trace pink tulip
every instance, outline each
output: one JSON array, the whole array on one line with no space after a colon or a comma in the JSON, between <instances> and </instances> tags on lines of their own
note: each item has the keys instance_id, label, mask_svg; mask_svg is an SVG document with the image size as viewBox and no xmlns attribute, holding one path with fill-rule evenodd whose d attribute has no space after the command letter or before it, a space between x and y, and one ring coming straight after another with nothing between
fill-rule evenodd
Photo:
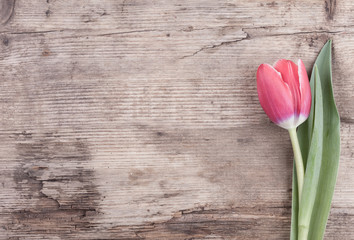
<instances>
[{"instance_id":1,"label":"pink tulip","mask_svg":"<svg viewBox=\"0 0 354 240\"><path fill-rule=\"evenodd\" d=\"M265 112L274 123L286 129L294 129L302 123L308 118L311 106L311 91L306 70L302 60L298 59L298 65L289 60L281 59L275 63L274 67L268 64L261 64L257 71L257 89L260 103Z\"/></svg>"}]
</instances>

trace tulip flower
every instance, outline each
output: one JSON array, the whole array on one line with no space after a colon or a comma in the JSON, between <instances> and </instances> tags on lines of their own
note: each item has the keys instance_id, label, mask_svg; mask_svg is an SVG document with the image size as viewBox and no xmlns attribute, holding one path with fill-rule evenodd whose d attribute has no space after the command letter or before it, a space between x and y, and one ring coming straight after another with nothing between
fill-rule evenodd
<instances>
[{"instance_id":1,"label":"tulip flower","mask_svg":"<svg viewBox=\"0 0 354 240\"><path fill-rule=\"evenodd\" d=\"M290 129L295 128L305 121L308 117L311 106L311 91L307 74L303 61L299 60L297 65L291 61L282 59L276 62L274 66L266 64L261 64L258 69L257 74L257 87L260 103L265 112L274 123L286 129Z\"/></svg>"},{"instance_id":2,"label":"tulip flower","mask_svg":"<svg viewBox=\"0 0 354 240\"><path fill-rule=\"evenodd\" d=\"M296 132L296 128L308 118L311 106L311 90L306 70L302 60L298 59L298 65L289 60L280 59L272 66L268 64L261 64L257 71L257 89L260 103L265 112L271 120L273 122L283 128L287 129L289 132L293 147L298 178L299 194L299 198L301 199L302 186L303 184L304 170L302 158Z\"/></svg>"}]
</instances>

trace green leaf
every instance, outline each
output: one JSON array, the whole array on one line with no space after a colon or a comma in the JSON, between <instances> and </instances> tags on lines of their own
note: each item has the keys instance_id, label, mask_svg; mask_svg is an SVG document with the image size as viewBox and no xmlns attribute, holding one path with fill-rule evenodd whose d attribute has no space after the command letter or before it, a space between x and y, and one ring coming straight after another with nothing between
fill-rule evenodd
<instances>
[{"instance_id":1,"label":"green leaf","mask_svg":"<svg viewBox=\"0 0 354 240\"><path fill-rule=\"evenodd\" d=\"M312 213L309 236L309 239L314 240L319 240L323 239L327 221L329 214L333 195L337 177L340 154L340 118L335 103L333 94L332 81L331 52L331 41L328 41L322 50L316 61L321 79L323 100L323 142L322 163L320 173L320 175L314 208Z\"/></svg>"},{"instance_id":2,"label":"green leaf","mask_svg":"<svg viewBox=\"0 0 354 240\"><path fill-rule=\"evenodd\" d=\"M323 111L322 120L323 133L322 140L322 150L312 145L319 142L312 139L317 136L319 116L313 106L316 104L317 91L314 91L315 85L316 67L313 68L310 84L312 92L312 103L311 112L308 120L298 128L298 136L302 154L306 168L305 179L303 189L303 195L300 206L300 216L297 216L297 209L299 205L295 191L297 191L297 182L293 182L293 195L292 218L298 220L299 222L308 217L305 213L306 210L301 208L306 208L311 211L311 215L308 239L315 240L319 240L323 239L332 199L337 176L340 152L340 121L338 112L334 101L332 85L331 52L331 41L328 41L321 51L315 63L318 69L318 78L321 82ZM300 229L292 222L291 233L291 239L297 240L296 232ZM319 165L317 152L322 154L321 162ZM308 208L312 205L312 211Z\"/></svg>"},{"instance_id":3,"label":"green leaf","mask_svg":"<svg viewBox=\"0 0 354 240\"><path fill-rule=\"evenodd\" d=\"M299 208L298 225L298 232L299 239L306 239L308 234L311 217L316 197L321 167L323 138L323 103L321 82L317 66L315 65L311 80L312 86L313 97L308 126L308 131L298 131L300 136L306 137L306 132L310 137L310 147L307 158L306 168L302 193L302 197ZM312 128L309 127L312 124Z\"/></svg>"}]
</instances>

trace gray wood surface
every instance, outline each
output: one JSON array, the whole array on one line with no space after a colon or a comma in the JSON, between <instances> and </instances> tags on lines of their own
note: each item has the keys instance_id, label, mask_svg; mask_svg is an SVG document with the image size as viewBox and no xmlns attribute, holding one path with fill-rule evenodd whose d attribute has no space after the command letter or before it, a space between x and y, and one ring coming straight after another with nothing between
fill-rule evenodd
<instances>
[{"instance_id":1,"label":"gray wood surface","mask_svg":"<svg viewBox=\"0 0 354 240\"><path fill-rule=\"evenodd\" d=\"M351 131L354 121L354 67L354 3L349 0L306 1L188 0L71 0L0 0L0 7L0 219L0 239L215 239L288 239L290 228L292 150L287 132L271 123L260 107L257 96L255 75L258 65L265 62L271 63L280 58L303 59L309 73L320 49L329 38L333 39L334 91L342 122L341 127L342 150L338 180L325 239L354 239L354 184L353 137Z\"/></svg>"}]
</instances>

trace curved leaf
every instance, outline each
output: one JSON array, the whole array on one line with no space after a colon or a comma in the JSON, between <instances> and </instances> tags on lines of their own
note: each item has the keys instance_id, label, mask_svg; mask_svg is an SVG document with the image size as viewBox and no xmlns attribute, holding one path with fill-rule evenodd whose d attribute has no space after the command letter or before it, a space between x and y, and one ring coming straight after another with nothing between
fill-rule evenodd
<instances>
[{"instance_id":1,"label":"curved leaf","mask_svg":"<svg viewBox=\"0 0 354 240\"><path fill-rule=\"evenodd\" d=\"M311 219L310 228L308 239L315 240L323 239L327 221L329 215L334 189L336 182L339 163L340 151L340 120L333 95L332 80L331 55L331 41L328 41L321 51L316 61L320 76L322 88L323 102L323 143L322 162L316 197Z\"/></svg>"},{"instance_id":2,"label":"curved leaf","mask_svg":"<svg viewBox=\"0 0 354 240\"><path fill-rule=\"evenodd\" d=\"M331 50L331 41L328 41L321 51L315 63L318 69L319 78L321 81L321 87L323 99L323 136L322 149L317 149L317 153L322 153L321 164L317 162L309 163L315 159L312 157L316 148L313 141L318 122L316 118L319 117L312 109L308 120L298 128L298 136L306 170L305 176L313 178L319 171L317 187L315 193L304 190L304 196L301 201L300 212L305 212L306 210L301 208L307 208L311 205L313 206L311 216L308 239L315 240L319 240L323 239L324 234L329 213L338 171L340 151L340 121L338 112L334 101L332 85ZM296 209L300 206L297 200L297 195L294 191L298 191L296 180L293 184L293 196L292 219L298 220ZM314 85L316 73L315 66L312 72L310 84L312 92L312 99L313 103L316 98L314 90ZM296 240L299 236L295 233L299 227L292 222L291 237L292 240ZM304 189L314 189L317 181L313 179L315 182L307 180L304 184ZM316 198L312 204L314 195ZM305 215L300 213L301 217Z\"/></svg>"}]
</instances>

